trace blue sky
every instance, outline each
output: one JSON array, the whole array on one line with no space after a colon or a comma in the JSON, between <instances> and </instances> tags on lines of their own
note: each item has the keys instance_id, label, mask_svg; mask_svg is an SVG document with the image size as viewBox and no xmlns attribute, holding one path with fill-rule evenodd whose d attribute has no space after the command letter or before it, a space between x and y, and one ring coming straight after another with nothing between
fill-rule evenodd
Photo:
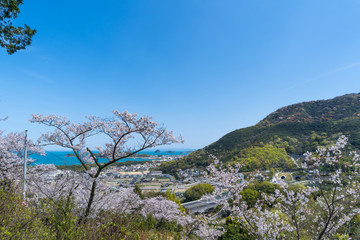
<instances>
[{"instance_id":1,"label":"blue sky","mask_svg":"<svg viewBox=\"0 0 360 240\"><path fill-rule=\"evenodd\" d=\"M270 113L283 106L309 100L326 99L345 94L360 92L360 58L359 1L311 0L307 1L269 0L260 1L224 0L169 0L41 1L31 1L25 0L17 24L25 23L37 29L32 46L11 56L7 55L4 49L0 49L0 104L1 116L9 116L8 121L1 123L1 129L11 131L28 129L32 138L38 137L46 128L28 123L31 113L54 114L66 116L75 121L80 121L88 115L110 116L112 109L126 110L144 115L152 115L157 122L163 123L177 134L182 134L186 144L170 146L174 148L201 148L215 141L228 132L255 124Z\"/></svg>"}]
</instances>

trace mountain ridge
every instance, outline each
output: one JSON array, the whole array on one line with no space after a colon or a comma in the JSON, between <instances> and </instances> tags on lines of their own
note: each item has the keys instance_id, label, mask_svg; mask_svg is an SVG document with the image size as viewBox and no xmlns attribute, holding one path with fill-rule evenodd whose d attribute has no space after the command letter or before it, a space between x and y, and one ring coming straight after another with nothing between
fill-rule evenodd
<instances>
[{"instance_id":1,"label":"mountain ridge","mask_svg":"<svg viewBox=\"0 0 360 240\"><path fill-rule=\"evenodd\" d=\"M209 155L214 155L226 163L239 162L245 165L244 170L278 168L291 169L291 155L301 155L307 151L314 151L318 145L326 145L333 144L339 136L344 134L349 137L349 148L360 148L360 94L352 93L326 100L303 102L283 107L275 111L267 116L256 125L235 130L226 134L218 140L211 144L190 154L179 160L162 164L159 168L165 172L175 174L178 169L183 169L195 167L200 168L206 167L212 160ZM287 156L283 155L285 150Z\"/></svg>"},{"instance_id":2,"label":"mountain ridge","mask_svg":"<svg viewBox=\"0 0 360 240\"><path fill-rule=\"evenodd\" d=\"M304 121L310 121L308 122L329 120L334 118L339 119L346 117L344 116L355 115L360 116L360 94L351 93L353 94L347 94L340 96L327 100L308 101L290 105L281 108L272 113L267 116L257 124L263 126L285 122ZM342 114L340 114L342 110Z\"/></svg>"}]
</instances>

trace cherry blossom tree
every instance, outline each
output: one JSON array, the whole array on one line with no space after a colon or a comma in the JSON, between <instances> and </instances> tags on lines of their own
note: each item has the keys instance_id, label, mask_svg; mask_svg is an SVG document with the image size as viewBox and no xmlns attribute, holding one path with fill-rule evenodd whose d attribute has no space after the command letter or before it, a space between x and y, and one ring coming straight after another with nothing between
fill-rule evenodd
<instances>
[{"instance_id":1,"label":"cherry blossom tree","mask_svg":"<svg viewBox=\"0 0 360 240\"><path fill-rule=\"evenodd\" d=\"M107 192L107 193L103 199L97 205L97 209L108 210L116 211L116 212L120 213L124 213L128 214L133 213L137 210L142 206L142 200L139 196L139 195L134 192L134 188L121 188L117 191ZM108 189L105 191L109 191Z\"/></svg>"},{"instance_id":2,"label":"cherry blossom tree","mask_svg":"<svg viewBox=\"0 0 360 240\"><path fill-rule=\"evenodd\" d=\"M79 124L72 123L64 117L53 115L44 116L39 114L32 116L31 122L45 125L54 128L53 132L43 133L39 140L42 144L49 145L57 145L72 150L79 162L90 177L91 181L90 191L84 213L84 220L89 216L97 191L100 173L107 167L121 160L129 157L143 150L161 145L183 142L181 137L174 137L173 133L168 131L162 126L153 121L151 117L145 116L140 117L136 114L131 114L126 111L122 113L118 111L113 111L113 118L103 118L95 116L89 116L87 121ZM90 149L86 142L89 137L100 134L105 136L110 140L102 147L97 147L98 154ZM139 143L136 145L130 143L135 141ZM91 169L89 164L96 165ZM100 160L100 158L105 159L105 162Z\"/></svg>"},{"instance_id":3,"label":"cherry blossom tree","mask_svg":"<svg viewBox=\"0 0 360 240\"><path fill-rule=\"evenodd\" d=\"M89 196L91 189L86 178L82 175L76 172L68 170L59 170L52 164L42 164L30 168L28 174L28 192L33 194L28 197L36 202L44 199L52 201L66 200L73 201L80 209L84 209L87 205L87 196ZM104 183L99 182L97 186L97 193L95 196L92 213L95 215L101 210L112 211L123 214L129 214L140 208L143 203L139 196L135 193L133 188L122 188L112 191Z\"/></svg>"},{"instance_id":4,"label":"cherry blossom tree","mask_svg":"<svg viewBox=\"0 0 360 240\"><path fill-rule=\"evenodd\" d=\"M89 191L88 185L86 180L83 176L76 172L68 170L59 170L52 164L42 164L36 165L28 169L28 193L29 198L36 201L44 199L52 200L56 200L65 199L71 197L80 207L86 204L86 196Z\"/></svg>"},{"instance_id":5,"label":"cherry blossom tree","mask_svg":"<svg viewBox=\"0 0 360 240\"><path fill-rule=\"evenodd\" d=\"M262 199L257 201L254 207L249 207L243 199L240 193L253 179L254 173L246 180L240 179L239 174L241 169L240 165L225 167L216 160L208 168L207 178L216 186L214 193L204 197L224 205L223 209L229 211L233 219L238 222L255 239L329 239L338 234L338 230L350 221L356 214L360 213L359 199L360 195L360 187L358 181L353 178L358 174L360 156L354 151L347 156L348 162L344 161L343 151L348 139L342 135L334 146L326 147L319 147L315 153L306 153L304 159L298 159L297 164L308 176L312 176L313 180L304 185L295 186L281 180L275 194L262 194Z\"/></svg>"},{"instance_id":6,"label":"cherry blossom tree","mask_svg":"<svg viewBox=\"0 0 360 240\"><path fill-rule=\"evenodd\" d=\"M214 162L207 167L208 172L205 172L205 176L211 184L215 186L215 191L211 194L205 195L202 199L207 199L218 203L218 204L223 206L221 211L228 211L231 213L231 217L242 225L253 238L258 239L277 239L283 231L288 231L292 229L290 225L281 218L281 214L277 211L274 211L264 208L263 202L259 200L252 209L250 208L244 200L243 202L241 191L253 181L257 172L253 172L245 181L240 173L241 171L242 165L238 164L226 167L213 156L211 157L215 158Z\"/></svg>"},{"instance_id":7,"label":"cherry blossom tree","mask_svg":"<svg viewBox=\"0 0 360 240\"><path fill-rule=\"evenodd\" d=\"M218 239L224 232L224 230L221 226L220 228L216 222L214 225L214 223L203 220L198 223L197 228L195 231L195 234L203 239L207 239L212 240Z\"/></svg>"},{"instance_id":8,"label":"cherry blossom tree","mask_svg":"<svg viewBox=\"0 0 360 240\"><path fill-rule=\"evenodd\" d=\"M314 187L308 187L296 193L292 191L284 184L283 193L277 192L277 198L280 199L284 206L291 206L299 212L303 212L311 218L312 224L308 225L306 230L302 229L300 224L295 224L297 231L297 239L301 239L301 230L304 232L312 232L313 238L320 239L328 239L335 235L339 229L347 223L358 213L360 213L359 199L360 195L360 186L357 180L353 179L359 172L359 155L355 152L351 152L348 156L343 156L343 151L348 141L347 137L341 136L335 145L328 147L319 147L315 153L306 153L304 161L298 163L307 174L313 174L313 180L309 183ZM309 197L311 192L315 193L315 206L313 210L306 212L303 206L310 202L311 198ZM297 219L303 220L301 216L293 216L294 221ZM340 163L344 157L350 159L346 162ZM345 175L344 171L348 172Z\"/></svg>"},{"instance_id":9,"label":"cherry blossom tree","mask_svg":"<svg viewBox=\"0 0 360 240\"><path fill-rule=\"evenodd\" d=\"M158 197L145 199L143 203L144 206L141 210L141 214L144 216L151 214L155 219L160 220L174 221L178 221L179 217L181 220L181 210L179 209L179 205L173 201L168 200L161 196Z\"/></svg>"},{"instance_id":10,"label":"cherry blossom tree","mask_svg":"<svg viewBox=\"0 0 360 240\"><path fill-rule=\"evenodd\" d=\"M295 162L305 173L314 178L309 182L308 186L298 186L295 188L284 181L279 182L279 189L276 190L274 196L264 196L269 203L274 204L274 208L283 213L287 220L293 228L293 231L289 231L288 235L295 239L302 239L305 237L313 239L327 239L332 237L337 234L339 229L351 220L360 210L359 204L360 188L358 181L351 179L358 174L359 162L359 155L355 152L350 153L349 161L344 164L340 164L341 159L344 157L342 152L346 145L348 139L342 135L334 146L326 147L319 147L315 153L306 153L304 160ZM349 170L345 175L344 171Z\"/></svg>"},{"instance_id":11,"label":"cherry blossom tree","mask_svg":"<svg viewBox=\"0 0 360 240\"><path fill-rule=\"evenodd\" d=\"M217 222L202 216L198 217L189 215L181 211L179 204L160 196L152 198L141 199L135 192L133 188L121 188L113 191L100 181L97 186L97 192L92 207L91 216L94 216L101 211L109 211L121 214L132 214L128 217L138 214L146 217L151 214L156 219L171 222L175 222L183 227L182 233L185 240L194 235L206 239L216 239L223 234L223 228L219 227ZM65 200L67 205L71 200L81 209L85 208L87 204L87 200L85 196L89 195L91 190L85 179L82 175L72 171L59 170L52 164L46 165L37 165L29 169L28 190L33 194L28 197L38 203L43 199L52 201Z\"/></svg>"},{"instance_id":12,"label":"cherry blossom tree","mask_svg":"<svg viewBox=\"0 0 360 240\"><path fill-rule=\"evenodd\" d=\"M5 135L3 131L0 131L0 180L5 182L12 181L20 181L22 174L22 169L24 162L24 149L25 145L24 132L11 132ZM27 141L28 155L30 156L35 153L40 154L45 154L42 148L34 143L31 139ZM29 156L27 163L30 164L35 161ZM6 120L5 118L1 120Z\"/></svg>"},{"instance_id":13,"label":"cherry blossom tree","mask_svg":"<svg viewBox=\"0 0 360 240\"><path fill-rule=\"evenodd\" d=\"M204 239L216 239L224 233L223 228L219 226L217 222L210 219L204 216L197 217L181 212L178 204L172 201L168 200L161 196L158 197L145 199L142 204L143 206L140 211L140 215L146 216L150 214L157 220L175 221L183 227L183 235L184 239L188 239L191 235L195 235Z\"/></svg>"}]
</instances>

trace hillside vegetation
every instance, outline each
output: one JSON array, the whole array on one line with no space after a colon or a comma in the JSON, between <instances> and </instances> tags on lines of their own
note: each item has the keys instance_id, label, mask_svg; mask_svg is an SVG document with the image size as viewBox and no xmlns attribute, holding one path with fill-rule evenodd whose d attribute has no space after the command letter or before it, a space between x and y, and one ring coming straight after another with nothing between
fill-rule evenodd
<instances>
[{"instance_id":1,"label":"hillside vegetation","mask_svg":"<svg viewBox=\"0 0 360 240\"><path fill-rule=\"evenodd\" d=\"M194 167L203 168L209 164L212 160L208 155L212 154L216 156L221 160L225 162L239 162L245 165L244 170L265 169L274 168L289 169L293 168L290 157L298 156L307 151L314 151L317 145L328 145L335 142L338 137L343 134L349 137L349 148L360 148L360 94L348 94L333 99L300 103L284 107L272 113L254 126L249 127L236 130L227 134L215 142L202 149L198 150L179 160L165 163L159 167L163 171L175 174L178 169L184 169Z\"/></svg>"}]
</instances>

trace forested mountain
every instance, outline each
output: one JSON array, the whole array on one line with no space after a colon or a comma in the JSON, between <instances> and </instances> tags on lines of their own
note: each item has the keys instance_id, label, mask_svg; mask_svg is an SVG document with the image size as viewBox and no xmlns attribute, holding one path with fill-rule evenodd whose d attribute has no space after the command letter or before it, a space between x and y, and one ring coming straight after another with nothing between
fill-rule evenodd
<instances>
[{"instance_id":1,"label":"forested mountain","mask_svg":"<svg viewBox=\"0 0 360 240\"><path fill-rule=\"evenodd\" d=\"M184 169L194 167L198 167L202 168L208 165L212 161L209 155L212 154L227 163L238 162L245 164L244 170L277 168L284 169L290 169L294 167L290 158L290 156L302 155L305 151L314 151L317 145L328 145L335 142L338 137L343 134L349 137L349 148L360 148L360 94L348 94L333 99L307 102L300 103L284 107L272 113L254 126L249 127L236 130L227 134L215 142L202 149L198 150L179 160L165 163L159 168L166 172L174 173L179 169Z\"/></svg>"}]
</instances>

